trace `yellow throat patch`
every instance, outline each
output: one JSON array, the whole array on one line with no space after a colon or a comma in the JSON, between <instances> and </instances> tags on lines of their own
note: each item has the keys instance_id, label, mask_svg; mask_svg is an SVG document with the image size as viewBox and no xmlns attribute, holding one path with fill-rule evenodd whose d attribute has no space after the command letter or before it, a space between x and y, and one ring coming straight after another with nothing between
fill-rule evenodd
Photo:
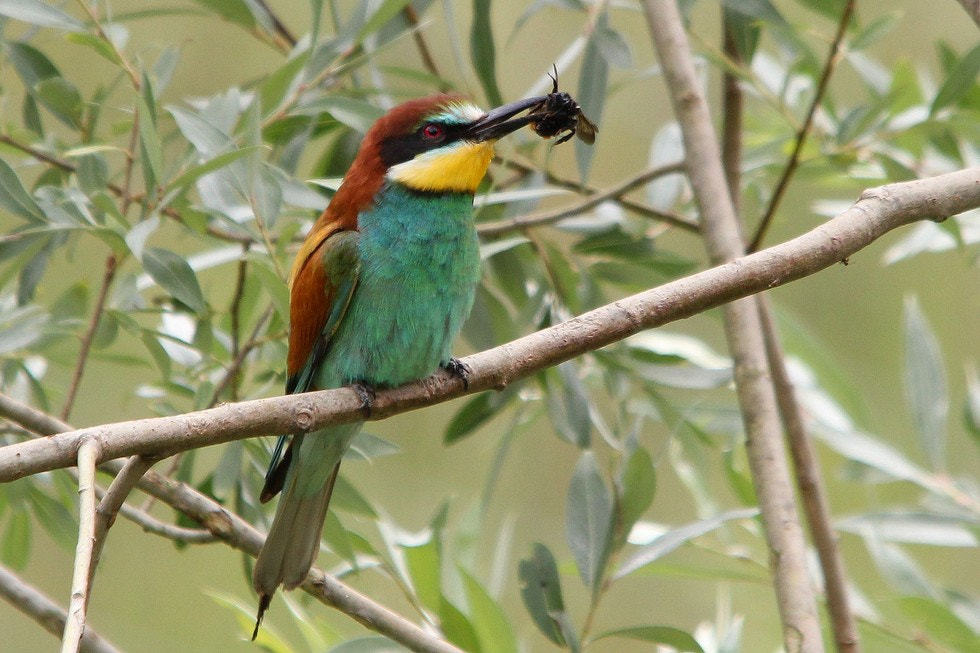
<instances>
[{"instance_id":1,"label":"yellow throat patch","mask_svg":"<svg viewBox=\"0 0 980 653\"><path fill-rule=\"evenodd\" d=\"M419 155L413 159L391 167L388 172L388 178L401 184L410 189L427 192L455 192L474 193L485 175L493 156L493 142L481 142L459 141L448 148L432 150Z\"/></svg>"}]
</instances>

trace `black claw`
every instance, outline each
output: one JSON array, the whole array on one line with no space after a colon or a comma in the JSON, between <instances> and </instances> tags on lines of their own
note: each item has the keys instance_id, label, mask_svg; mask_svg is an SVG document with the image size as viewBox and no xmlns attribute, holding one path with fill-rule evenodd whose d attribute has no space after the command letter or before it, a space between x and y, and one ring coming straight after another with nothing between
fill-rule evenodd
<instances>
[{"instance_id":1,"label":"black claw","mask_svg":"<svg viewBox=\"0 0 980 653\"><path fill-rule=\"evenodd\" d=\"M451 357L447 363L443 366L449 373L458 378L463 382L464 391L469 389L469 378L472 373L472 368L467 364L455 357Z\"/></svg>"},{"instance_id":2,"label":"black claw","mask_svg":"<svg viewBox=\"0 0 980 653\"><path fill-rule=\"evenodd\" d=\"M360 409L365 418L370 418L372 413L373 404L376 397L376 392L373 387L364 382L355 382L350 387L357 393L361 403Z\"/></svg>"}]
</instances>

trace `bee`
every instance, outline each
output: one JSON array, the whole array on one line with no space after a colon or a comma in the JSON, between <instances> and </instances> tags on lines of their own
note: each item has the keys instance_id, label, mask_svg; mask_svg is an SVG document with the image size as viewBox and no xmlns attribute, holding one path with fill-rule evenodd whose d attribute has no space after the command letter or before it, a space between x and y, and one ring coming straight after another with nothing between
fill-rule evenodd
<instances>
[{"instance_id":1,"label":"bee","mask_svg":"<svg viewBox=\"0 0 980 653\"><path fill-rule=\"evenodd\" d=\"M561 133L567 132L556 141L556 145L566 142L575 136L585 143L590 145L594 143L598 127L584 115L579 104L574 100L570 94L558 90L557 70L555 66L553 75L549 73L553 83L553 90L540 102L529 109L528 117L533 118L532 128L538 135L544 138L554 137Z\"/></svg>"}]
</instances>

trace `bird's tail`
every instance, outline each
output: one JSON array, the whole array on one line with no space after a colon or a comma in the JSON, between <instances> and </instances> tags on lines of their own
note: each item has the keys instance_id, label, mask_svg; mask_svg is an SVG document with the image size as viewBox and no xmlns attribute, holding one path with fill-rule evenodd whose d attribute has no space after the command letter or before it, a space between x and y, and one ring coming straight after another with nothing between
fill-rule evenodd
<instances>
[{"instance_id":1,"label":"bird's tail","mask_svg":"<svg viewBox=\"0 0 980 653\"><path fill-rule=\"evenodd\" d=\"M281 583L287 590L301 585L306 578L319 550L323 525L342 457L352 438L360 428L360 424L354 423L294 437L292 444L293 452L283 491L268 535L258 556L253 572L253 586L260 598L257 620L253 638L257 635L259 625L274 593Z\"/></svg>"}]
</instances>

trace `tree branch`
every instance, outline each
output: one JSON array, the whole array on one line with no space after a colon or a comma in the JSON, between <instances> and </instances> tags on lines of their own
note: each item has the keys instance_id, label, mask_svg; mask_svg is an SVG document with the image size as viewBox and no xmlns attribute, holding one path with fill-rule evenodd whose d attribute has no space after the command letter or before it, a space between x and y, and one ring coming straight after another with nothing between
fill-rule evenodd
<instances>
[{"instance_id":1,"label":"tree branch","mask_svg":"<svg viewBox=\"0 0 980 653\"><path fill-rule=\"evenodd\" d=\"M678 213L659 210L625 197L621 197L617 200L622 206L644 217L659 220L670 225L696 234L700 228L700 224ZM560 177L546 170L541 171L532 164L513 158L500 158L500 165L524 174L535 172L542 172L546 180L553 185L571 190L589 196L601 192L599 189L572 179Z\"/></svg>"},{"instance_id":2,"label":"tree branch","mask_svg":"<svg viewBox=\"0 0 980 653\"><path fill-rule=\"evenodd\" d=\"M472 393L499 388L543 369L623 339L645 329L657 327L812 274L847 259L889 231L921 219L940 220L980 205L980 166L925 179L868 189L851 208L815 229L789 241L604 306L554 326L463 359L472 368L467 391L460 379L445 371L395 389L379 390L372 406L372 421ZM361 397L348 387L323 391L247 401L174 416L137 420L84 428L43 439L17 443L0 448L0 482L74 465L80 443L89 436L100 439L103 460L139 454L162 455L249 437L317 430L325 426L363 420ZM10 400L0 401L0 414L11 415Z\"/></svg>"},{"instance_id":3,"label":"tree branch","mask_svg":"<svg viewBox=\"0 0 980 653\"><path fill-rule=\"evenodd\" d=\"M785 429L794 463L797 485L813 542L820 562L827 605L838 653L859 653L861 649L855 618L851 610L846 579L847 575L832 525L827 494L819 470L817 456L806 428L794 388L785 364L785 357L767 297L761 294L758 298L758 309L766 344L770 371L781 418Z\"/></svg>"},{"instance_id":4,"label":"tree branch","mask_svg":"<svg viewBox=\"0 0 980 653\"><path fill-rule=\"evenodd\" d=\"M66 618L65 611L45 595L26 583L10 570L0 564L0 596L17 609L32 619L52 635L61 636L65 626ZM81 653L119 653L119 650L88 627L81 638Z\"/></svg>"},{"instance_id":5,"label":"tree branch","mask_svg":"<svg viewBox=\"0 0 980 653\"><path fill-rule=\"evenodd\" d=\"M110 287L115 277L117 267L115 254L111 254L106 258L104 275L97 300L87 329L83 337L72 379L67 392L61 415L62 420L67 420L74 405L74 401L81 381L95 335L103 314Z\"/></svg>"},{"instance_id":6,"label":"tree branch","mask_svg":"<svg viewBox=\"0 0 980 653\"><path fill-rule=\"evenodd\" d=\"M314 567L302 589L326 605L346 614L366 627L395 641L414 651L430 653L464 653L454 646L381 605ZM201 524L211 538L206 541L217 538L229 545L254 557L259 553L264 537L252 525L211 499L185 484L149 471L139 480L138 488ZM44 435L49 435L68 427L58 420L0 394L0 414L31 428ZM99 467L105 472L125 476L124 467L120 461L111 461ZM198 540L197 531L178 529L193 537L173 537L187 541ZM130 478L138 476L134 472Z\"/></svg>"},{"instance_id":7,"label":"tree branch","mask_svg":"<svg viewBox=\"0 0 980 653\"><path fill-rule=\"evenodd\" d=\"M97 461L100 455L100 445L96 439L87 439L81 445L78 452L79 486L79 526L69 607L62 642L61 653L76 653L80 650L81 641L86 625L86 615L90 592L91 582L94 572L96 518L95 487L95 477Z\"/></svg>"}]
</instances>

